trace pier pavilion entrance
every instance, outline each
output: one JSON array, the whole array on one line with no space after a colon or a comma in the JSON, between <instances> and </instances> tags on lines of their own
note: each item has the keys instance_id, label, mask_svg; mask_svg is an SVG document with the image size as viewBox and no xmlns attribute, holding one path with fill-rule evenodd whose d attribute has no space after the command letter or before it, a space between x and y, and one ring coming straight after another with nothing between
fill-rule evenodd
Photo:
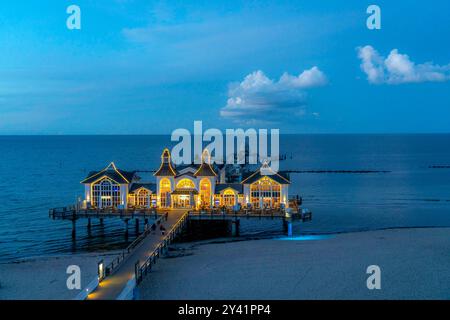
<instances>
[{"instance_id":1,"label":"pier pavilion entrance","mask_svg":"<svg viewBox=\"0 0 450 320\"><path fill-rule=\"evenodd\" d=\"M230 189L226 189L223 193L220 198L220 205L225 207L230 208L234 207L238 202L238 196L236 192L234 190Z\"/></svg>"},{"instance_id":2,"label":"pier pavilion entrance","mask_svg":"<svg viewBox=\"0 0 450 320\"><path fill-rule=\"evenodd\" d=\"M197 195L195 195L192 191L189 193L185 193L175 192L178 190L175 190L172 194L172 200L173 208L195 208L196 199Z\"/></svg>"},{"instance_id":3,"label":"pier pavilion entrance","mask_svg":"<svg viewBox=\"0 0 450 320\"><path fill-rule=\"evenodd\" d=\"M171 200L173 208L195 208L198 192L193 181L187 178L184 178L177 183L175 190L171 194Z\"/></svg>"}]
</instances>

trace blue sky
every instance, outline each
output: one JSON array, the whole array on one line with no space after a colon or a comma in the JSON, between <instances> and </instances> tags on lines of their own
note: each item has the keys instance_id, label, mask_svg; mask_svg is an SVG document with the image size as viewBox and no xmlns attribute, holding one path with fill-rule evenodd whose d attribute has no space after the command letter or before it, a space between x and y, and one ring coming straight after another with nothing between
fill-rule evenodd
<instances>
[{"instance_id":1,"label":"blue sky","mask_svg":"<svg viewBox=\"0 0 450 320\"><path fill-rule=\"evenodd\" d=\"M281 133L357 133L450 132L450 26L447 15L450 9L448 1L378 1L176 1L125 0L107 1L28 1L19 0L0 3L0 134L141 134L168 133L177 128L193 129L193 120L202 120L204 128L232 128L243 127L280 128ZM366 26L366 8L373 3L381 6L382 30L368 30ZM82 30L68 30L66 26L66 7L76 3L81 9Z\"/></svg>"}]
</instances>

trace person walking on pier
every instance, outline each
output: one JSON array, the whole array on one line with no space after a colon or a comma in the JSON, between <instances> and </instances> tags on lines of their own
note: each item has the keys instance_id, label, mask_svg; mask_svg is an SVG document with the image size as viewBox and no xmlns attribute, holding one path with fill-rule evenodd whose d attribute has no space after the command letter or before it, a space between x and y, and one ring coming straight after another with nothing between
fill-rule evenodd
<instances>
[{"instance_id":1,"label":"person walking on pier","mask_svg":"<svg viewBox=\"0 0 450 320\"><path fill-rule=\"evenodd\" d=\"M163 226L163 224L160 225L161 234L164 235L165 233L166 228Z\"/></svg>"}]
</instances>

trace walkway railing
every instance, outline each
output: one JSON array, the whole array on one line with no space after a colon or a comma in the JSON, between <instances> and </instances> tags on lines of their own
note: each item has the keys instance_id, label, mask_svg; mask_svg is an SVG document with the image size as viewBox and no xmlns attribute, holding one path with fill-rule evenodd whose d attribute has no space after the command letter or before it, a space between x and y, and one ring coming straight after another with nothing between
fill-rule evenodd
<instances>
[{"instance_id":1,"label":"walkway railing","mask_svg":"<svg viewBox=\"0 0 450 320\"><path fill-rule=\"evenodd\" d=\"M149 234L153 231L156 230L156 226L160 225L161 221L162 221L163 217L159 217L150 227L147 223L145 226L144 232L138 237L129 245L113 260L105 267L105 277L109 276L130 256L132 252L146 237ZM165 216L166 221L168 216Z\"/></svg>"},{"instance_id":2,"label":"walkway railing","mask_svg":"<svg viewBox=\"0 0 450 320\"><path fill-rule=\"evenodd\" d=\"M225 208L221 209L209 209L191 210L189 211L191 215L204 216L220 216L227 217L234 216L245 217L247 216L252 217L256 216L267 217L284 217L286 214L285 210L279 209L244 209L236 210Z\"/></svg>"},{"instance_id":3,"label":"walkway railing","mask_svg":"<svg viewBox=\"0 0 450 320\"><path fill-rule=\"evenodd\" d=\"M181 232L184 228L187 222L189 216L189 212L183 213L183 215L171 229L167 234L167 235L156 247L149 256L145 262L141 265L139 265L139 260L136 264L136 269L135 273L136 283L139 284L143 279L151 270L153 264L155 264L157 259L163 254L167 251L168 247L172 242Z\"/></svg>"},{"instance_id":4,"label":"walkway railing","mask_svg":"<svg viewBox=\"0 0 450 320\"><path fill-rule=\"evenodd\" d=\"M90 218L104 218L108 217L127 218L150 218L153 216L157 217L157 210L153 208L131 209L117 209L113 208L97 209L78 209L74 206L64 207L54 208L49 210L49 214L50 218L57 219L67 219Z\"/></svg>"},{"instance_id":5,"label":"walkway railing","mask_svg":"<svg viewBox=\"0 0 450 320\"><path fill-rule=\"evenodd\" d=\"M300 219L304 222L312 220L312 214L309 210L305 209L294 211L287 212L286 210L282 209L243 209L239 210L223 209L207 209L203 210L189 210L189 216L193 218L200 219L221 219L244 218L242 219L251 218L260 218L258 219L267 218L275 219L276 218L287 219L291 218L296 220Z\"/></svg>"}]
</instances>

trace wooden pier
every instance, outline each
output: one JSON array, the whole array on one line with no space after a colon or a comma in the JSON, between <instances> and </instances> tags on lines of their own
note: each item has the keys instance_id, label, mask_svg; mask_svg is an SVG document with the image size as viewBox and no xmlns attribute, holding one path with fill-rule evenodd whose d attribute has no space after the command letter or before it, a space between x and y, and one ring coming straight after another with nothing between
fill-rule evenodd
<instances>
[{"instance_id":1,"label":"wooden pier","mask_svg":"<svg viewBox=\"0 0 450 320\"><path fill-rule=\"evenodd\" d=\"M98 282L83 298L104 300L129 298L133 296L133 290L148 275L159 258L167 252L169 246L184 230L189 220L228 220L232 222L235 236L239 235L240 219L279 219L283 221L283 225L288 234L292 229L291 222L295 220L308 221L312 219L312 213L299 211L286 214L285 210L243 210L237 211L222 209L197 210L181 209L160 210L152 209L130 209L80 210L75 207L64 207L50 210L49 214L52 219L68 220L72 222L73 228L72 236L75 237L75 222L79 219L88 219L88 226L91 219L118 218L123 219L127 224L129 219L136 219L137 224L140 218L146 221L143 233L137 238L112 261L107 265L102 267L104 273L99 275Z\"/></svg>"},{"instance_id":2,"label":"wooden pier","mask_svg":"<svg viewBox=\"0 0 450 320\"><path fill-rule=\"evenodd\" d=\"M98 286L87 298L90 300L106 300L117 299L123 292L129 282L134 280L138 284L143 278L150 271L151 267L156 261L167 249L169 245L181 231L187 218L188 212L185 210L171 210L169 216L163 218L160 222L152 225L158 225L163 224L167 232L162 233L160 230L149 228L147 233L136 245L126 257L101 280Z\"/></svg>"},{"instance_id":3,"label":"wooden pier","mask_svg":"<svg viewBox=\"0 0 450 320\"><path fill-rule=\"evenodd\" d=\"M49 217L53 219L71 220L75 219L88 218L119 218L123 219L128 218L130 219L135 218L157 218L158 212L162 212L161 210L157 210L152 208L138 209L78 209L74 206L64 207L54 208L49 210Z\"/></svg>"},{"instance_id":4,"label":"wooden pier","mask_svg":"<svg viewBox=\"0 0 450 320\"><path fill-rule=\"evenodd\" d=\"M165 213L152 208L138 209L79 209L75 206L69 206L65 207L54 208L49 210L49 217L55 220L70 220L72 223L72 238L76 239L76 221L80 219L87 219L87 227L89 231L91 227L91 219L97 219L102 225L104 218L118 218L123 220L126 225L126 234L128 231L128 221L135 218L136 224L136 229L139 230L139 222L142 218L144 225L148 225L150 219L155 221Z\"/></svg>"},{"instance_id":5,"label":"wooden pier","mask_svg":"<svg viewBox=\"0 0 450 320\"><path fill-rule=\"evenodd\" d=\"M297 220L308 221L312 220L312 212L303 213L299 211L293 212L288 214L283 210L270 210L272 209L264 210L238 210L240 211L226 210L213 209L211 210L195 210L189 211L189 219L196 219L200 220L205 219L212 219L216 220L221 219L250 219L254 218L261 219L284 219L282 220L290 219Z\"/></svg>"},{"instance_id":6,"label":"wooden pier","mask_svg":"<svg viewBox=\"0 0 450 320\"><path fill-rule=\"evenodd\" d=\"M177 209L157 210L153 208L137 209L78 209L74 206L63 207L55 208L49 210L49 217L55 220L70 220L72 223L72 238L76 239L76 221L80 219L88 219L87 226L89 230L91 226L91 219L97 219L102 223L104 218L118 218L123 220L126 225L126 232L128 232L128 222L132 219L136 219L136 228L139 228L139 220L143 219L146 226L150 219L155 220L162 216L166 215L168 211L172 211ZM312 220L312 213L303 213L299 210L293 212L288 216L284 210L270 209L256 209L250 210L244 209L237 211L229 209L208 209L206 210L189 210L189 219L207 219L215 220L226 219L228 220L233 219L244 218L248 219L252 218L265 219L289 219L307 221Z\"/></svg>"}]
</instances>

